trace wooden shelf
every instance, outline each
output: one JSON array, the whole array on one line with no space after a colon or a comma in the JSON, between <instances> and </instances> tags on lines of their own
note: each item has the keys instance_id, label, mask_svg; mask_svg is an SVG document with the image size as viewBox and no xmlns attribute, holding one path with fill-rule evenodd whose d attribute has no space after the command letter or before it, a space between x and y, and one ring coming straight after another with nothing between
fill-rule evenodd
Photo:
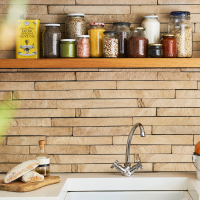
<instances>
[{"instance_id":1,"label":"wooden shelf","mask_svg":"<svg viewBox=\"0 0 200 200\"><path fill-rule=\"evenodd\" d=\"M60 58L58 59L0 59L0 68L185 68L194 67L192 68L200 67L200 58L88 58L84 59L76 58L68 58L66 59Z\"/></svg>"}]
</instances>

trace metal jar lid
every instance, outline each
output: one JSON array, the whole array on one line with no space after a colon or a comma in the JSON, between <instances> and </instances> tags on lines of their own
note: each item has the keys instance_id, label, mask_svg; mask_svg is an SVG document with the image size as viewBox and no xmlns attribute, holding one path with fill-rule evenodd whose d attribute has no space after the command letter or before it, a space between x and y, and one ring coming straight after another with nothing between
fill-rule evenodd
<instances>
[{"instance_id":1,"label":"metal jar lid","mask_svg":"<svg viewBox=\"0 0 200 200\"><path fill-rule=\"evenodd\" d=\"M131 27L131 30L146 30L146 28L144 27Z\"/></svg>"},{"instance_id":2,"label":"metal jar lid","mask_svg":"<svg viewBox=\"0 0 200 200\"><path fill-rule=\"evenodd\" d=\"M89 38L91 36L87 35L77 35L77 38L80 37L78 38L82 37Z\"/></svg>"},{"instance_id":3,"label":"metal jar lid","mask_svg":"<svg viewBox=\"0 0 200 200\"><path fill-rule=\"evenodd\" d=\"M149 44L149 46L164 46L161 44L157 44L151 43L153 44Z\"/></svg>"},{"instance_id":4,"label":"metal jar lid","mask_svg":"<svg viewBox=\"0 0 200 200\"><path fill-rule=\"evenodd\" d=\"M103 23L90 23L90 25L106 25Z\"/></svg>"},{"instance_id":5,"label":"metal jar lid","mask_svg":"<svg viewBox=\"0 0 200 200\"><path fill-rule=\"evenodd\" d=\"M162 34L162 36L165 36L172 37L176 35L172 34Z\"/></svg>"},{"instance_id":6,"label":"metal jar lid","mask_svg":"<svg viewBox=\"0 0 200 200\"><path fill-rule=\"evenodd\" d=\"M67 14L67 16L85 16L85 14L81 13L69 13L71 14Z\"/></svg>"},{"instance_id":7,"label":"metal jar lid","mask_svg":"<svg viewBox=\"0 0 200 200\"><path fill-rule=\"evenodd\" d=\"M45 24L45 26L55 26L59 27L61 25L59 24Z\"/></svg>"},{"instance_id":8,"label":"metal jar lid","mask_svg":"<svg viewBox=\"0 0 200 200\"><path fill-rule=\"evenodd\" d=\"M148 15L143 17L144 18L153 18L157 19L159 17L156 15Z\"/></svg>"},{"instance_id":9,"label":"metal jar lid","mask_svg":"<svg viewBox=\"0 0 200 200\"><path fill-rule=\"evenodd\" d=\"M77 40L73 39L62 39L59 41L64 42L75 42Z\"/></svg>"}]
</instances>

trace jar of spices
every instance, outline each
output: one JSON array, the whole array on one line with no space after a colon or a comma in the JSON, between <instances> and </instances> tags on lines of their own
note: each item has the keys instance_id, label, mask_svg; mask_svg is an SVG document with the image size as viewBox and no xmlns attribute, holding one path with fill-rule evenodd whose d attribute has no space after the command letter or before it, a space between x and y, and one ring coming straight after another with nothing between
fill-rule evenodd
<instances>
[{"instance_id":1,"label":"jar of spices","mask_svg":"<svg viewBox=\"0 0 200 200\"><path fill-rule=\"evenodd\" d=\"M163 47L163 58L176 58L177 56L177 43L175 37L175 35L169 34L165 34L161 35L164 37L161 40L161 44L163 45L162 49Z\"/></svg>"},{"instance_id":2,"label":"jar of spices","mask_svg":"<svg viewBox=\"0 0 200 200\"><path fill-rule=\"evenodd\" d=\"M177 57L192 57L192 25L190 22L190 12L186 11L176 11L170 13L170 21L168 25L168 33L171 34L175 35L175 36L177 43Z\"/></svg>"},{"instance_id":3,"label":"jar of spices","mask_svg":"<svg viewBox=\"0 0 200 200\"><path fill-rule=\"evenodd\" d=\"M90 23L90 30L89 28L88 33L90 37L90 57L103 57L103 36L104 38L103 32L105 31L104 27L104 23Z\"/></svg>"},{"instance_id":4,"label":"jar of spices","mask_svg":"<svg viewBox=\"0 0 200 200\"><path fill-rule=\"evenodd\" d=\"M163 54L162 44L149 44L148 54L150 58L160 58L164 55Z\"/></svg>"},{"instance_id":5,"label":"jar of spices","mask_svg":"<svg viewBox=\"0 0 200 200\"><path fill-rule=\"evenodd\" d=\"M45 24L45 28L43 33L42 36L43 55L44 58L59 58L60 56L60 41L61 37L60 24Z\"/></svg>"},{"instance_id":6,"label":"jar of spices","mask_svg":"<svg viewBox=\"0 0 200 200\"><path fill-rule=\"evenodd\" d=\"M73 39L61 39L60 49L61 53L61 58L75 58L76 56L76 45L75 41L77 40Z\"/></svg>"},{"instance_id":7,"label":"jar of spices","mask_svg":"<svg viewBox=\"0 0 200 200\"><path fill-rule=\"evenodd\" d=\"M128 42L128 57L131 58L145 58L147 57L148 49L148 39L146 37L145 28L143 27L132 27L131 29L131 33Z\"/></svg>"},{"instance_id":8,"label":"jar of spices","mask_svg":"<svg viewBox=\"0 0 200 200\"><path fill-rule=\"evenodd\" d=\"M80 58L88 58L90 55L90 50L89 37L91 36L87 35L81 35L77 36L77 57Z\"/></svg>"},{"instance_id":9,"label":"jar of spices","mask_svg":"<svg viewBox=\"0 0 200 200\"><path fill-rule=\"evenodd\" d=\"M85 15L81 13L72 13L67 15L67 19L65 23L65 38L70 39L76 39L77 35L85 35L86 33L86 22L84 17Z\"/></svg>"},{"instance_id":10,"label":"jar of spices","mask_svg":"<svg viewBox=\"0 0 200 200\"><path fill-rule=\"evenodd\" d=\"M117 31L118 33L118 57L121 58L126 58L128 57L127 50L127 45L130 32L130 23L126 22L117 22L113 23L113 31Z\"/></svg>"},{"instance_id":11,"label":"jar of spices","mask_svg":"<svg viewBox=\"0 0 200 200\"><path fill-rule=\"evenodd\" d=\"M117 58L118 56L118 41L117 32L115 31L106 31L104 32L103 45L103 51L104 57L109 58Z\"/></svg>"}]
</instances>

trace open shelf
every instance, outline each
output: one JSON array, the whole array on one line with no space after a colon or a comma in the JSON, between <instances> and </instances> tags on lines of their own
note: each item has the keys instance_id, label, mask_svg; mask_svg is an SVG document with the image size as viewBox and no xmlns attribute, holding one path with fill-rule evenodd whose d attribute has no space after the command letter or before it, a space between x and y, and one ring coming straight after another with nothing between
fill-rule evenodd
<instances>
[{"instance_id":1,"label":"open shelf","mask_svg":"<svg viewBox=\"0 0 200 200\"><path fill-rule=\"evenodd\" d=\"M200 58L88 58L84 59L76 58L70 58L62 59L64 58L61 58L57 59L0 59L0 68L185 68L194 67L192 68L200 67Z\"/></svg>"}]
</instances>

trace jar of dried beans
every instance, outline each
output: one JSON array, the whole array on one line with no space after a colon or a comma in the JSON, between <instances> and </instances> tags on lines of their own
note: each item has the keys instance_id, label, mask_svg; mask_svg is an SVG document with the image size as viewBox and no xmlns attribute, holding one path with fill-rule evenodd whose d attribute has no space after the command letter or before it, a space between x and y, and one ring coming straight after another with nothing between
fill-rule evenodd
<instances>
[{"instance_id":1,"label":"jar of dried beans","mask_svg":"<svg viewBox=\"0 0 200 200\"><path fill-rule=\"evenodd\" d=\"M77 57L82 58L88 58L90 55L90 50L89 37L91 36L87 35L81 35L77 36Z\"/></svg>"},{"instance_id":2,"label":"jar of dried beans","mask_svg":"<svg viewBox=\"0 0 200 200\"><path fill-rule=\"evenodd\" d=\"M103 45L103 51L104 57L109 58L117 58L118 56L118 41L117 32L115 31L106 31L104 32Z\"/></svg>"},{"instance_id":3,"label":"jar of dried beans","mask_svg":"<svg viewBox=\"0 0 200 200\"><path fill-rule=\"evenodd\" d=\"M161 42L163 46L163 58L176 58L177 56L177 43L175 37L175 35L169 34L165 34L161 35L164 37L161 40Z\"/></svg>"},{"instance_id":4,"label":"jar of dried beans","mask_svg":"<svg viewBox=\"0 0 200 200\"><path fill-rule=\"evenodd\" d=\"M61 39L60 50L61 54L61 58L75 58L76 56L76 43L75 41L77 40L73 39Z\"/></svg>"},{"instance_id":5,"label":"jar of dried beans","mask_svg":"<svg viewBox=\"0 0 200 200\"><path fill-rule=\"evenodd\" d=\"M126 22L117 22L113 23L113 31L117 31L118 33L118 57L121 58L126 58L128 57L127 50L127 45L130 32L130 23Z\"/></svg>"},{"instance_id":6,"label":"jar of dried beans","mask_svg":"<svg viewBox=\"0 0 200 200\"><path fill-rule=\"evenodd\" d=\"M103 57L103 35L104 37L103 32L105 31L104 27L104 23L90 23L90 30L89 28L88 33L90 37L90 57Z\"/></svg>"},{"instance_id":7,"label":"jar of dried beans","mask_svg":"<svg viewBox=\"0 0 200 200\"><path fill-rule=\"evenodd\" d=\"M81 13L72 13L67 15L67 19L65 23L65 38L68 39L76 39L77 35L85 35L86 33L86 22L84 17L85 15Z\"/></svg>"},{"instance_id":8,"label":"jar of dried beans","mask_svg":"<svg viewBox=\"0 0 200 200\"><path fill-rule=\"evenodd\" d=\"M168 33L171 34L175 35L175 36L177 43L177 57L192 57L192 25L190 22L190 12L184 11L176 11L170 13L170 21L168 25Z\"/></svg>"},{"instance_id":9,"label":"jar of dried beans","mask_svg":"<svg viewBox=\"0 0 200 200\"><path fill-rule=\"evenodd\" d=\"M147 40L146 35L145 28L143 27L132 27L131 29L131 33L128 42L128 57L131 58L146 58L148 54L148 38Z\"/></svg>"}]
</instances>

